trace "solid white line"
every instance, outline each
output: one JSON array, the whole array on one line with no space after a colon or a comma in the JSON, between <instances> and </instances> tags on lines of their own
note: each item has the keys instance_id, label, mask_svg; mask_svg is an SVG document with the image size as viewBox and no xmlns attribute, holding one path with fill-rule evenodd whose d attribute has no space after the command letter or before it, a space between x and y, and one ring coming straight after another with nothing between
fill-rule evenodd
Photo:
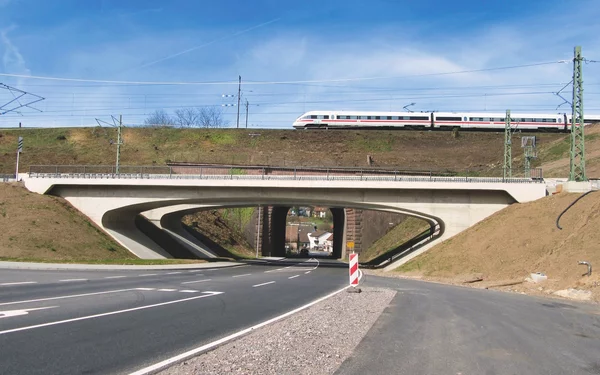
<instances>
[{"instance_id":1,"label":"solid white line","mask_svg":"<svg viewBox=\"0 0 600 375\"><path fill-rule=\"evenodd\" d=\"M254 287L258 287L270 284L275 283L275 281L271 281L269 282L263 283L251 286Z\"/></svg>"},{"instance_id":2,"label":"solid white line","mask_svg":"<svg viewBox=\"0 0 600 375\"><path fill-rule=\"evenodd\" d=\"M155 288L135 288L135 290L150 291L157 289Z\"/></svg>"},{"instance_id":3,"label":"solid white line","mask_svg":"<svg viewBox=\"0 0 600 375\"><path fill-rule=\"evenodd\" d=\"M0 335L16 332L28 330L49 326L96 318L101 317L113 315L156 307L189 301L212 296L222 294L222 292L202 292L205 293L211 293L198 296L177 300L148 305L127 309L115 311L93 315L58 321L46 323L30 326L0 331Z\"/></svg>"},{"instance_id":4,"label":"solid white line","mask_svg":"<svg viewBox=\"0 0 600 375\"><path fill-rule=\"evenodd\" d=\"M301 275L297 275L293 276L287 278L290 279L291 279L299 277Z\"/></svg>"},{"instance_id":5,"label":"solid white line","mask_svg":"<svg viewBox=\"0 0 600 375\"><path fill-rule=\"evenodd\" d=\"M200 291L196 290L179 290L179 292L186 293L196 293Z\"/></svg>"},{"instance_id":6,"label":"solid white line","mask_svg":"<svg viewBox=\"0 0 600 375\"><path fill-rule=\"evenodd\" d=\"M261 323L237 332L231 335L212 342L202 346L183 353L134 372L128 375L144 375L156 372L178 362L179 362L203 352L207 351L232 340L249 333L264 326L271 324L310 307L335 295L349 288L349 285L343 288L300 307Z\"/></svg>"},{"instance_id":7,"label":"solid white line","mask_svg":"<svg viewBox=\"0 0 600 375\"><path fill-rule=\"evenodd\" d=\"M177 291L177 289L157 289L157 291L163 291L170 292Z\"/></svg>"},{"instance_id":8,"label":"solid white line","mask_svg":"<svg viewBox=\"0 0 600 375\"><path fill-rule=\"evenodd\" d=\"M128 289L115 290L100 292L88 293L84 294L72 295L53 297L43 298L30 300L0 303L0 306L7 305L17 304L21 304L35 302L46 301L60 299L64 299L96 295L122 292L135 290L130 288Z\"/></svg>"},{"instance_id":9,"label":"solid white line","mask_svg":"<svg viewBox=\"0 0 600 375\"><path fill-rule=\"evenodd\" d=\"M34 284L38 283L34 281L29 281L27 282L15 282L5 283L1 283L0 286L5 286L18 285L30 284Z\"/></svg>"},{"instance_id":10,"label":"solid white line","mask_svg":"<svg viewBox=\"0 0 600 375\"><path fill-rule=\"evenodd\" d=\"M239 275L231 276L234 278L248 276L252 274L241 274L243 275Z\"/></svg>"},{"instance_id":11,"label":"solid white line","mask_svg":"<svg viewBox=\"0 0 600 375\"><path fill-rule=\"evenodd\" d=\"M155 276L158 274L142 274L137 276L140 276L138 277L149 276Z\"/></svg>"},{"instance_id":12,"label":"solid white line","mask_svg":"<svg viewBox=\"0 0 600 375\"><path fill-rule=\"evenodd\" d=\"M191 270L187 272L193 273L197 272L201 272L204 270Z\"/></svg>"},{"instance_id":13,"label":"solid white line","mask_svg":"<svg viewBox=\"0 0 600 375\"><path fill-rule=\"evenodd\" d=\"M125 278L128 276L107 276L109 277L105 277L105 279L116 279L121 278Z\"/></svg>"},{"instance_id":14,"label":"solid white line","mask_svg":"<svg viewBox=\"0 0 600 375\"><path fill-rule=\"evenodd\" d=\"M180 283L182 284L187 284L198 283L202 282L211 281L211 279L205 279L203 280L191 281L185 282Z\"/></svg>"},{"instance_id":15,"label":"solid white line","mask_svg":"<svg viewBox=\"0 0 600 375\"><path fill-rule=\"evenodd\" d=\"M62 279L64 280L59 280L59 282L65 282L80 281L86 281L89 279Z\"/></svg>"},{"instance_id":16,"label":"solid white line","mask_svg":"<svg viewBox=\"0 0 600 375\"><path fill-rule=\"evenodd\" d=\"M175 272L165 273L165 275L170 275L183 273L181 272L177 271L179 272Z\"/></svg>"}]
</instances>

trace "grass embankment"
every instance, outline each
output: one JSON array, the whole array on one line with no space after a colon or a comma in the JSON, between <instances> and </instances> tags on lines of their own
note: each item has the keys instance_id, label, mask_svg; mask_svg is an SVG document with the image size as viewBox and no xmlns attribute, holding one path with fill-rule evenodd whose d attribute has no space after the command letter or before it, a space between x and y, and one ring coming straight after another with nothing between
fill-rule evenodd
<instances>
[{"instance_id":1,"label":"grass embankment","mask_svg":"<svg viewBox=\"0 0 600 375\"><path fill-rule=\"evenodd\" d=\"M597 247L600 242L600 233L597 229L600 225L600 192L593 192L585 197L562 216L560 223L563 230L557 229L556 220L559 214L580 195L564 193L551 196L532 202L521 204L513 204L452 238L436 246L400 267L395 271L403 274L422 276L442 280L459 281L479 277L485 282L497 282L509 280L524 280L530 273L541 272L548 276L548 282L534 286L552 290L574 287L590 288L595 294L595 298L600 299L600 278L597 273L589 277L581 277L587 268L577 264L580 260L589 261L592 265L600 264L600 252Z\"/></svg>"},{"instance_id":2,"label":"grass embankment","mask_svg":"<svg viewBox=\"0 0 600 375\"><path fill-rule=\"evenodd\" d=\"M384 236L375 242L365 251L360 254L360 262L367 262L381 255L393 250L424 231L429 228L429 224L424 220L409 216L404 220L393 228Z\"/></svg>"},{"instance_id":3,"label":"grass embankment","mask_svg":"<svg viewBox=\"0 0 600 375\"><path fill-rule=\"evenodd\" d=\"M18 183L1 183L0 189L0 260L22 260L60 262L129 262L138 261L136 257L113 240L91 222L83 215L62 198L41 195L29 192Z\"/></svg>"},{"instance_id":4,"label":"grass embankment","mask_svg":"<svg viewBox=\"0 0 600 375\"><path fill-rule=\"evenodd\" d=\"M229 254L223 253L219 253L219 249L214 249L221 256L226 257L231 255L237 258L254 258L256 254L252 245L247 242L242 233L249 223L255 207L249 207L247 208L235 208L215 210L200 211L183 217L182 222L192 230L196 231L215 243L216 247L220 247Z\"/></svg>"},{"instance_id":5,"label":"grass embankment","mask_svg":"<svg viewBox=\"0 0 600 375\"><path fill-rule=\"evenodd\" d=\"M470 171L477 174L501 173L503 158L503 133L489 133L461 132L459 137L453 137L450 132L406 131L307 131L285 130L208 129L139 128L125 128L123 132L124 144L121 148L121 165L157 165L162 166L171 161L185 162L290 166L354 166L367 167L367 155L371 155L374 161L373 167L392 167L415 170ZM21 156L21 172L27 171L30 165L114 165L116 148L108 141L117 139L115 128L97 128L5 129L0 130L0 173L14 173L14 156L18 135L24 138L24 152ZM538 148L565 137L565 134L538 134ZM515 160L521 159L522 152L517 142L513 142Z\"/></svg>"}]
</instances>

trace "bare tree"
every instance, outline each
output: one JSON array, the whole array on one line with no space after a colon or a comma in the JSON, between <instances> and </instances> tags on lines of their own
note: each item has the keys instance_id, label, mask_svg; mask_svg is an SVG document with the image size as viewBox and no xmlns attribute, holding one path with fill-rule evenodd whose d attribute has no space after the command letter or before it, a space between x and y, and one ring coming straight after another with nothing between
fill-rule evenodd
<instances>
[{"instance_id":1,"label":"bare tree","mask_svg":"<svg viewBox=\"0 0 600 375\"><path fill-rule=\"evenodd\" d=\"M227 121L224 120L223 116L223 112L221 108L215 107L203 107L198 109L199 119L198 125L207 128L212 127L216 128L220 127L224 127L228 125Z\"/></svg>"},{"instance_id":2,"label":"bare tree","mask_svg":"<svg viewBox=\"0 0 600 375\"><path fill-rule=\"evenodd\" d=\"M157 110L150 114L144 121L144 125L154 127L173 126L174 124L174 120L166 111L162 110Z\"/></svg>"},{"instance_id":3,"label":"bare tree","mask_svg":"<svg viewBox=\"0 0 600 375\"><path fill-rule=\"evenodd\" d=\"M175 115L174 120L176 124L180 127L194 127L200 125L199 121L200 117L200 110L196 108L184 108L182 109L178 109L174 111Z\"/></svg>"}]
</instances>

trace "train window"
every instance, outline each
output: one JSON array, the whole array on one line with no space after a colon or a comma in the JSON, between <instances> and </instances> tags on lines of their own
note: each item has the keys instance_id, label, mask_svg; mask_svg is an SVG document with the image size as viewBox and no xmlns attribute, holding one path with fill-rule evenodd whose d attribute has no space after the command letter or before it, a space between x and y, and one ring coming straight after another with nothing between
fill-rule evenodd
<instances>
[{"instance_id":1,"label":"train window","mask_svg":"<svg viewBox=\"0 0 600 375\"><path fill-rule=\"evenodd\" d=\"M316 119L319 117L316 115L311 115L310 118L312 119Z\"/></svg>"},{"instance_id":2,"label":"train window","mask_svg":"<svg viewBox=\"0 0 600 375\"><path fill-rule=\"evenodd\" d=\"M376 121L377 120L380 120L382 118L379 116L375 116Z\"/></svg>"},{"instance_id":3,"label":"train window","mask_svg":"<svg viewBox=\"0 0 600 375\"><path fill-rule=\"evenodd\" d=\"M436 120L441 121L461 121L461 118L459 117L445 117L441 116L443 117L437 117Z\"/></svg>"},{"instance_id":4,"label":"train window","mask_svg":"<svg viewBox=\"0 0 600 375\"><path fill-rule=\"evenodd\" d=\"M323 119L329 119L329 115L325 115L324 114Z\"/></svg>"},{"instance_id":5,"label":"train window","mask_svg":"<svg viewBox=\"0 0 600 375\"><path fill-rule=\"evenodd\" d=\"M387 120L392 120L392 116L387 116Z\"/></svg>"}]
</instances>

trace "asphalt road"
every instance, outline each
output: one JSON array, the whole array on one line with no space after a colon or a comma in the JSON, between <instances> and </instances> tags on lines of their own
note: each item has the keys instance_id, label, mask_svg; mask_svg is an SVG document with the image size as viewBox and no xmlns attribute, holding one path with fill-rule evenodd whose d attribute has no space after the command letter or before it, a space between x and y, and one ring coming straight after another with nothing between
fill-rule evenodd
<instances>
[{"instance_id":1,"label":"asphalt road","mask_svg":"<svg viewBox=\"0 0 600 375\"><path fill-rule=\"evenodd\" d=\"M600 306L561 300L528 296L518 294L437 284L417 281L366 276L361 285L391 288L397 290L396 296L354 351L353 355L345 361L336 373L340 375L359 374L450 374L454 375L509 374L557 374L600 374Z\"/></svg>"},{"instance_id":2,"label":"asphalt road","mask_svg":"<svg viewBox=\"0 0 600 375\"><path fill-rule=\"evenodd\" d=\"M347 285L347 267L319 267L316 260L298 259L292 262L275 265L247 265L231 268L187 270L133 271L126 270L78 271L0 270L0 374L110 374L129 373L208 343L296 308Z\"/></svg>"}]
</instances>

